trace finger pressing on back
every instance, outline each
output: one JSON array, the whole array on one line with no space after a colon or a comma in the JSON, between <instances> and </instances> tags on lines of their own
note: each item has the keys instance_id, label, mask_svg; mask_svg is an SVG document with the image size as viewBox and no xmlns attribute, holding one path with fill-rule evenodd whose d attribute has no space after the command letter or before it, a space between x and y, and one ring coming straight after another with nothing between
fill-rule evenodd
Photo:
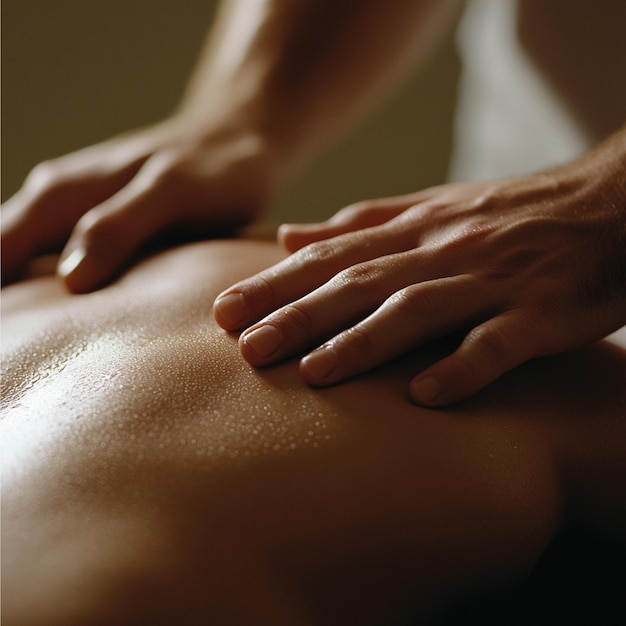
<instances>
[{"instance_id":1,"label":"finger pressing on back","mask_svg":"<svg viewBox=\"0 0 626 626\"><path fill-rule=\"evenodd\" d=\"M520 311L508 311L474 328L466 337L454 353L436 363L411 381L409 389L410 396L417 404L436 407L448 405L468 398L486 387L507 372L538 354L536 347L540 339L536 336Z\"/></svg>"},{"instance_id":2,"label":"finger pressing on back","mask_svg":"<svg viewBox=\"0 0 626 626\"><path fill-rule=\"evenodd\" d=\"M435 338L443 336L460 327L464 327L472 320L485 318L485 311L492 307L492 299L486 285L469 275L460 275L410 285L392 294L377 310L362 321L338 335L319 349L306 356L301 362L300 371L307 382L315 386L324 386L338 382L387 362Z\"/></svg>"},{"instance_id":3,"label":"finger pressing on back","mask_svg":"<svg viewBox=\"0 0 626 626\"><path fill-rule=\"evenodd\" d=\"M103 286L118 274L143 242L166 226L173 215L176 207L175 201L166 194L162 194L159 186L143 184L140 178L135 180L106 201L85 214L77 223L60 259L57 270L69 290L75 293L88 292Z\"/></svg>"}]
</instances>

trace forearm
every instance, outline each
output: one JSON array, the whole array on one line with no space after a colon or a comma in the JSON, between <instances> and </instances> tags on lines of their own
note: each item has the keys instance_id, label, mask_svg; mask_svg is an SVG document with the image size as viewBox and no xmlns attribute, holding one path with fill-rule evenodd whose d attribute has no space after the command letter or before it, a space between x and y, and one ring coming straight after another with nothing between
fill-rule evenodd
<instances>
[{"instance_id":1,"label":"forearm","mask_svg":"<svg viewBox=\"0 0 626 626\"><path fill-rule=\"evenodd\" d=\"M283 178L308 159L321 146L357 120L395 85L404 74L424 57L451 16L458 0L401 0L383 5L377 0L299 0L235 0L223 3L180 108L184 116L211 125L215 120L253 126L267 139Z\"/></svg>"},{"instance_id":2,"label":"forearm","mask_svg":"<svg viewBox=\"0 0 626 626\"><path fill-rule=\"evenodd\" d=\"M616 207L626 213L626 122L624 125L595 148L582 160L588 166L582 170L593 180L606 183L613 190Z\"/></svg>"}]
</instances>

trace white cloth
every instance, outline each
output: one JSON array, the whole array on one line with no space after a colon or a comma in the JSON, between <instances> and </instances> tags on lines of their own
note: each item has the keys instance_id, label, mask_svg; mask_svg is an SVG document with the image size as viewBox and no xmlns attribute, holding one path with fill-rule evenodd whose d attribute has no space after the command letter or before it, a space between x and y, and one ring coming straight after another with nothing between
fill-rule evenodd
<instances>
[{"instance_id":1,"label":"white cloth","mask_svg":"<svg viewBox=\"0 0 626 626\"><path fill-rule=\"evenodd\" d=\"M455 141L449 177L451 181L462 180L481 180L520 175L564 163L580 155L590 147L592 139L575 120L553 88L542 75L525 53L517 38L517 0L469 0L460 24L457 43L463 65L455 127Z\"/></svg>"}]
</instances>

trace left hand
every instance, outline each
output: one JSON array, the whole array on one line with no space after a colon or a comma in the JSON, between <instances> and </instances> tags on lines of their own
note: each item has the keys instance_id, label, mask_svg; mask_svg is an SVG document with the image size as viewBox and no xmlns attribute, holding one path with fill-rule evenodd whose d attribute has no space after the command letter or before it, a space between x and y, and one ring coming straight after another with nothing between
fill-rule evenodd
<instances>
[{"instance_id":1,"label":"left hand","mask_svg":"<svg viewBox=\"0 0 626 626\"><path fill-rule=\"evenodd\" d=\"M176 233L210 236L231 231L256 219L265 209L273 192L275 169L269 140L253 127L221 119L203 127L193 116L177 115L158 124L123 135L36 166L21 189L2 206L1 242L2 246L2 284L19 279L30 262L39 256L63 250L57 271L71 292L88 292L102 287L133 262L142 246L156 237Z\"/></svg>"},{"instance_id":2,"label":"left hand","mask_svg":"<svg viewBox=\"0 0 626 626\"><path fill-rule=\"evenodd\" d=\"M626 201L624 197L624 168L599 167L602 156L596 155L551 172L498 182L451 184L392 199L366 202L345 209L323 224L283 227L280 238L293 254L278 264L227 289L215 302L216 319L226 330L238 330L255 323L240 336L241 353L253 366L265 366L320 345L300 361L304 380L317 387L333 384L375 367L434 338L459 329L470 329L458 349L416 376L410 384L410 395L416 403L439 407L470 397L512 368L533 357L554 354L606 336L626 322Z\"/></svg>"}]
</instances>

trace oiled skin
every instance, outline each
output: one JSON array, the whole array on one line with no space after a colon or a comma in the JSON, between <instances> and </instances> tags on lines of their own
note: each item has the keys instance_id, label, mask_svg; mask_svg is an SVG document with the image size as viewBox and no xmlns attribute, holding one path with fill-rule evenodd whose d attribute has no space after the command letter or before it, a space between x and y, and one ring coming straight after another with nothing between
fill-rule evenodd
<instances>
[{"instance_id":1,"label":"oiled skin","mask_svg":"<svg viewBox=\"0 0 626 626\"><path fill-rule=\"evenodd\" d=\"M237 339L217 327L210 312L215 295L226 286L277 261L282 253L270 243L250 241L223 241L188 245L150 257L103 291L72 297L51 277L38 278L3 289L2 465L3 623L9 626L164 624L270 625L391 624L425 614L466 592L527 575L567 513L625 541L626 513L621 495L626 489L626 353L609 341L558 357L524 365L472 400L444 410L430 411L412 405L405 396L406 382L442 348L431 347L342 385L323 390L311 390L300 380L295 362L254 371L238 354Z\"/></svg>"}]
</instances>

